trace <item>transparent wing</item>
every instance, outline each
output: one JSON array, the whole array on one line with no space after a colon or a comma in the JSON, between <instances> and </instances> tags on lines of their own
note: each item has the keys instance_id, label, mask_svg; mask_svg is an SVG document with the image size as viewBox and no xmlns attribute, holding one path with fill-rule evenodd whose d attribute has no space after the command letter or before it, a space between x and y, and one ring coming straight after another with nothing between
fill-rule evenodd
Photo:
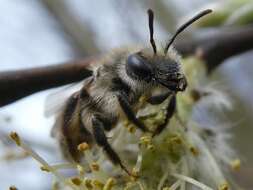
<instances>
[{"instance_id":1,"label":"transparent wing","mask_svg":"<svg viewBox=\"0 0 253 190\"><path fill-rule=\"evenodd\" d=\"M45 104L44 113L45 117L49 117L56 114L57 113L62 110L68 98L74 93L78 91L85 85L87 81L91 79L91 77L90 77L80 82L74 83L58 88L53 92L46 97Z\"/></svg>"},{"instance_id":2,"label":"transparent wing","mask_svg":"<svg viewBox=\"0 0 253 190\"><path fill-rule=\"evenodd\" d=\"M83 81L81 82L75 83L64 86L57 89L46 97L45 103L44 114L47 117L49 117L59 112L63 108L66 101L73 93L78 91L81 89Z\"/></svg>"}]
</instances>

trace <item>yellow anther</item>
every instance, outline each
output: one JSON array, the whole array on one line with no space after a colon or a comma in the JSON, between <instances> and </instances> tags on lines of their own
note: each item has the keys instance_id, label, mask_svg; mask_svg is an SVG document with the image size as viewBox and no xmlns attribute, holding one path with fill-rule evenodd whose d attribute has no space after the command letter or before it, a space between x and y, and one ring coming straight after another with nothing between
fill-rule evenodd
<instances>
[{"instance_id":1,"label":"yellow anther","mask_svg":"<svg viewBox=\"0 0 253 190\"><path fill-rule=\"evenodd\" d=\"M9 189L10 190L19 190L14 186L10 186Z\"/></svg>"},{"instance_id":2,"label":"yellow anther","mask_svg":"<svg viewBox=\"0 0 253 190\"><path fill-rule=\"evenodd\" d=\"M131 174L134 176L138 176L139 174L139 169L138 169L134 167L132 170Z\"/></svg>"},{"instance_id":3,"label":"yellow anther","mask_svg":"<svg viewBox=\"0 0 253 190\"><path fill-rule=\"evenodd\" d=\"M93 188L92 183L93 182L89 179L85 178L84 181L85 187L90 190Z\"/></svg>"},{"instance_id":4,"label":"yellow anther","mask_svg":"<svg viewBox=\"0 0 253 190\"><path fill-rule=\"evenodd\" d=\"M75 177L71 179L71 182L76 185L79 186L82 184L82 180L80 178L76 177Z\"/></svg>"},{"instance_id":5,"label":"yellow anther","mask_svg":"<svg viewBox=\"0 0 253 190\"><path fill-rule=\"evenodd\" d=\"M151 142L151 137L149 136L142 136L140 139L140 143L146 145L150 144Z\"/></svg>"},{"instance_id":6,"label":"yellow anther","mask_svg":"<svg viewBox=\"0 0 253 190\"><path fill-rule=\"evenodd\" d=\"M199 150L195 147L192 146L189 148L191 153L195 156L198 156L199 154Z\"/></svg>"},{"instance_id":7,"label":"yellow anther","mask_svg":"<svg viewBox=\"0 0 253 190\"><path fill-rule=\"evenodd\" d=\"M113 186L114 186L116 182L114 178L109 178L106 182L104 186L103 190L111 190Z\"/></svg>"},{"instance_id":8,"label":"yellow anther","mask_svg":"<svg viewBox=\"0 0 253 190\"><path fill-rule=\"evenodd\" d=\"M133 134L134 132L135 134L136 128L134 125L129 125L131 126L127 126L129 127L127 128L129 132Z\"/></svg>"},{"instance_id":9,"label":"yellow anther","mask_svg":"<svg viewBox=\"0 0 253 190\"><path fill-rule=\"evenodd\" d=\"M92 181L92 185L95 187L99 189L103 189L104 185L105 184L100 181L96 179L95 179L93 180Z\"/></svg>"},{"instance_id":10,"label":"yellow anther","mask_svg":"<svg viewBox=\"0 0 253 190\"><path fill-rule=\"evenodd\" d=\"M229 186L227 182L225 182L219 186L218 190L229 190Z\"/></svg>"},{"instance_id":11,"label":"yellow anther","mask_svg":"<svg viewBox=\"0 0 253 190\"><path fill-rule=\"evenodd\" d=\"M232 161L231 162L230 164L232 169L236 171L238 171L239 170L241 165L241 161L238 159L236 159Z\"/></svg>"},{"instance_id":12,"label":"yellow anther","mask_svg":"<svg viewBox=\"0 0 253 190\"><path fill-rule=\"evenodd\" d=\"M19 135L15 132L11 132L10 135L9 135L11 139L15 141L15 142L19 147L21 145L21 141Z\"/></svg>"},{"instance_id":13,"label":"yellow anther","mask_svg":"<svg viewBox=\"0 0 253 190\"><path fill-rule=\"evenodd\" d=\"M94 162L92 163L91 164L91 169L94 171L98 171L100 168L98 164L99 163Z\"/></svg>"},{"instance_id":14,"label":"yellow anther","mask_svg":"<svg viewBox=\"0 0 253 190\"><path fill-rule=\"evenodd\" d=\"M89 149L91 147L85 142L82 143L78 145L78 150L81 151L85 151Z\"/></svg>"},{"instance_id":15,"label":"yellow anther","mask_svg":"<svg viewBox=\"0 0 253 190\"><path fill-rule=\"evenodd\" d=\"M41 170L46 172L50 172L50 170L45 166L41 166L40 168Z\"/></svg>"}]
</instances>

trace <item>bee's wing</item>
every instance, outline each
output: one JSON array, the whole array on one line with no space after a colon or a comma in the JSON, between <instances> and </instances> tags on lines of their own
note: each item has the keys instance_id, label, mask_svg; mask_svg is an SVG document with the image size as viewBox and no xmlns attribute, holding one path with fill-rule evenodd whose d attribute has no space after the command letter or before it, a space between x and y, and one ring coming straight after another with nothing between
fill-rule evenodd
<instances>
[{"instance_id":1,"label":"bee's wing","mask_svg":"<svg viewBox=\"0 0 253 190\"><path fill-rule=\"evenodd\" d=\"M46 97L45 103L44 114L45 117L49 117L56 114L63 109L64 105L67 100L72 94L81 90L81 88L85 86L93 80L93 76L91 76L80 82L74 83L61 87L54 92L50 94Z\"/></svg>"},{"instance_id":2,"label":"bee's wing","mask_svg":"<svg viewBox=\"0 0 253 190\"><path fill-rule=\"evenodd\" d=\"M73 93L78 91L89 81L93 78L93 77L92 73L91 75L88 74L89 76L80 82L73 83L59 88L54 92L50 94L46 97L45 103L44 114L45 117L49 117L61 111L64 106L66 101ZM90 72L96 63L96 59L92 58L85 60L84 63L85 63L84 66L83 70L84 74L86 71L86 74Z\"/></svg>"},{"instance_id":3,"label":"bee's wing","mask_svg":"<svg viewBox=\"0 0 253 190\"><path fill-rule=\"evenodd\" d=\"M45 117L49 117L57 113L62 110L68 98L74 93L78 91L82 88L84 81L80 81L82 82L73 83L59 88L50 94L46 97L45 104L44 113Z\"/></svg>"}]
</instances>

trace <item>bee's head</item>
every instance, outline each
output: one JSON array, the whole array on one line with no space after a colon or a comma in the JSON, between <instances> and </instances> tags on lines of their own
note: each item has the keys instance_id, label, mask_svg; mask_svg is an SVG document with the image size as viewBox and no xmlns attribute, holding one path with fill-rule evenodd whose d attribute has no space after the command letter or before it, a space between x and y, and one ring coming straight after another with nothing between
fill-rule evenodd
<instances>
[{"instance_id":1,"label":"bee's head","mask_svg":"<svg viewBox=\"0 0 253 190\"><path fill-rule=\"evenodd\" d=\"M209 10L209 9L201 12L197 15L181 26L172 37L162 52L157 52L156 45L153 36L153 20L154 18L153 11L149 9L148 12L149 20L150 42L152 46L153 52L151 53L143 50L139 52L129 55L126 62L126 72L131 78L135 79L149 83L159 84L168 88L169 90L177 92L178 91L184 91L187 86L187 82L185 77L181 70L181 66L179 60L167 55L169 48L172 44L176 38L178 34L179 34L186 28L194 22L205 15L213 11Z\"/></svg>"},{"instance_id":2,"label":"bee's head","mask_svg":"<svg viewBox=\"0 0 253 190\"><path fill-rule=\"evenodd\" d=\"M167 56L153 56L151 57L146 54L143 52L140 52L129 55L126 62L126 71L128 75L129 76L137 80L144 81L148 83L152 83L156 85L159 84L168 88L169 90L174 91L184 91L187 85L187 82L185 77L183 73L182 72L180 63L178 61L171 58Z\"/></svg>"}]
</instances>

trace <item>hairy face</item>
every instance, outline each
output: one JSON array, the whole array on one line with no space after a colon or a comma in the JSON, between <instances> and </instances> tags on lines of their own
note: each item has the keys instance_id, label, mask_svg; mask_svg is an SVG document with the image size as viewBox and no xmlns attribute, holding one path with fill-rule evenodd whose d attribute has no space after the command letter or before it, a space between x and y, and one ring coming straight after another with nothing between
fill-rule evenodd
<instances>
[{"instance_id":1,"label":"hairy face","mask_svg":"<svg viewBox=\"0 0 253 190\"><path fill-rule=\"evenodd\" d=\"M128 75L135 80L144 81L148 83L153 83L157 85L161 85L167 88L172 91L184 91L187 85L186 78L182 72L180 63L178 58L174 57L169 54L167 56L158 54L154 55L146 50L145 50L135 53L129 55L126 61L126 71Z\"/></svg>"}]
</instances>

